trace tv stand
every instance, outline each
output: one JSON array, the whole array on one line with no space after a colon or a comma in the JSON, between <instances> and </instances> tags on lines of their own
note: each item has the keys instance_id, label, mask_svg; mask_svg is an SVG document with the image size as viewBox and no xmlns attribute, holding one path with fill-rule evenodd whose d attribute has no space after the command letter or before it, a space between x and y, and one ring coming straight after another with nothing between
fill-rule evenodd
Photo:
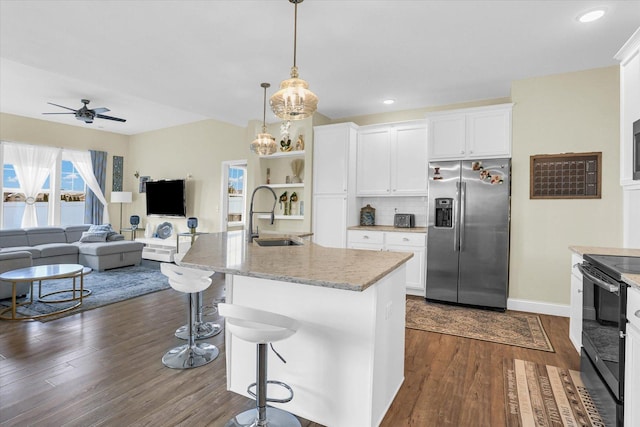
<instances>
[{"instance_id":1,"label":"tv stand","mask_svg":"<svg viewBox=\"0 0 640 427\"><path fill-rule=\"evenodd\" d=\"M152 260L167 262L173 262L177 247L176 241L171 237L166 239L154 238L136 238L135 240L145 244L142 253L142 258Z\"/></svg>"}]
</instances>

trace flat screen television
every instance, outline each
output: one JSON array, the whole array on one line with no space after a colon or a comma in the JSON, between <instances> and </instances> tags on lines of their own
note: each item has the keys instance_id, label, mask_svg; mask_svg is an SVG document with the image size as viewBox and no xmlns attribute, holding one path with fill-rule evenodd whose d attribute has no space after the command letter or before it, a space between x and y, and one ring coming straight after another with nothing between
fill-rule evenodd
<instances>
[{"instance_id":1,"label":"flat screen television","mask_svg":"<svg viewBox=\"0 0 640 427\"><path fill-rule=\"evenodd\" d=\"M186 201L185 180L160 180L158 181L146 181L146 201L147 215L186 217Z\"/></svg>"}]
</instances>

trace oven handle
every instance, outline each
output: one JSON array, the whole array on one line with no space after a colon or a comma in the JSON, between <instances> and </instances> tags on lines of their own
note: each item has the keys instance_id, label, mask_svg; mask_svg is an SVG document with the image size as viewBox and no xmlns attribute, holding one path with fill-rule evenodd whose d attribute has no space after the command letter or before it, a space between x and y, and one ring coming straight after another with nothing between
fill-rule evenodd
<instances>
[{"instance_id":1,"label":"oven handle","mask_svg":"<svg viewBox=\"0 0 640 427\"><path fill-rule=\"evenodd\" d=\"M577 264L576 266L582 274L592 281L598 286L604 289L609 292L619 294L619 286L617 285L607 283L589 273L585 270L581 264Z\"/></svg>"}]
</instances>

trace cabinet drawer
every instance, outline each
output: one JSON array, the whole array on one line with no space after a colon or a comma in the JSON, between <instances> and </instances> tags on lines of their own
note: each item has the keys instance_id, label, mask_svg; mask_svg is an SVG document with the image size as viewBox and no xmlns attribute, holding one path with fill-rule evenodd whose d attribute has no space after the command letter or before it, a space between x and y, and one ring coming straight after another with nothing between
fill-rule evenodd
<instances>
[{"instance_id":1,"label":"cabinet drawer","mask_svg":"<svg viewBox=\"0 0 640 427\"><path fill-rule=\"evenodd\" d=\"M628 288L627 307L627 318L630 323L639 328L640 328L640 290L632 286Z\"/></svg>"},{"instance_id":2,"label":"cabinet drawer","mask_svg":"<svg viewBox=\"0 0 640 427\"><path fill-rule=\"evenodd\" d=\"M387 245L401 245L423 247L423 249L426 245L426 233L414 233L392 232L387 232L385 237Z\"/></svg>"},{"instance_id":3,"label":"cabinet drawer","mask_svg":"<svg viewBox=\"0 0 640 427\"><path fill-rule=\"evenodd\" d=\"M380 232L363 230L349 230L348 235L348 240L350 244L353 243L379 244L382 245L384 240L384 233Z\"/></svg>"}]
</instances>

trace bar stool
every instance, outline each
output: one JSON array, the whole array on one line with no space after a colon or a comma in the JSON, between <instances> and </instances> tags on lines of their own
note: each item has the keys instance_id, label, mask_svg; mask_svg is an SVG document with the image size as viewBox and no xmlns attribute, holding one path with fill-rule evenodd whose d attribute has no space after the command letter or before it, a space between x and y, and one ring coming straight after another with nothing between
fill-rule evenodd
<instances>
[{"instance_id":1,"label":"bar stool","mask_svg":"<svg viewBox=\"0 0 640 427\"><path fill-rule=\"evenodd\" d=\"M195 295L209 287L212 281L210 277L210 272L202 271L199 274L197 269L190 269L167 263L161 263L161 272L169 278L169 283L174 290L189 294L188 311L188 343L184 345L176 347L170 350L163 356L162 361L165 366L176 369L187 369L201 366L212 361L218 356L219 352L218 348L211 344L207 343L195 343L195 326L197 307Z\"/></svg>"},{"instance_id":2,"label":"bar stool","mask_svg":"<svg viewBox=\"0 0 640 427\"><path fill-rule=\"evenodd\" d=\"M197 316L195 326L195 339L197 340L209 338L218 334L222 331L222 327L219 324L211 322L205 322L203 319L203 291L196 293ZM188 340L189 336L189 325L186 324L175 330L175 336L180 339ZM178 266L186 253L176 253L174 256L174 261ZM191 270L204 272L204 270L193 269ZM210 271L210 275L212 275L216 272Z\"/></svg>"},{"instance_id":3,"label":"bar stool","mask_svg":"<svg viewBox=\"0 0 640 427\"><path fill-rule=\"evenodd\" d=\"M256 399L256 408L240 413L226 423L224 427L260 427L264 426L275 427L301 427L300 423L296 417L288 412L272 407L267 407L267 402L287 403L293 399L293 392L290 386L279 381L267 380L267 345L287 338L295 333L298 327L298 322L291 318L274 313L232 304L221 303L217 306L220 314L226 318L227 331L245 341L257 344L256 383L250 384L246 391ZM273 384L281 386L288 390L290 395L283 399L267 398L267 384ZM256 386L255 394L251 389ZM279 358L285 360L276 352Z\"/></svg>"}]
</instances>

